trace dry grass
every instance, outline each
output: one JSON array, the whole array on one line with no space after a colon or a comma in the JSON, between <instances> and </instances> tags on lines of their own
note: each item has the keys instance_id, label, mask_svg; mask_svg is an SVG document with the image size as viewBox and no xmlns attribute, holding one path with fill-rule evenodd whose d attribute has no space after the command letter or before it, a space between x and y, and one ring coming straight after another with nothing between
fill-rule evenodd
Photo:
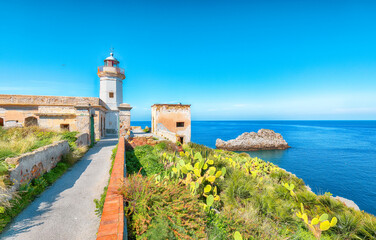
<instances>
[{"instance_id":1,"label":"dry grass","mask_svg":"<svg viewBox=\"0 0 376 240\"><path fill-rule=\"evenodd\" d=\"M52 143L58 141L62 139L62 134L60 133L47 130L36 127L28 127L24 128L18 128L4 129L0 129L0 161L4 160L8 157L12 157L28 152L32 151L38 148Z\"/></svg>"}]
</instances>

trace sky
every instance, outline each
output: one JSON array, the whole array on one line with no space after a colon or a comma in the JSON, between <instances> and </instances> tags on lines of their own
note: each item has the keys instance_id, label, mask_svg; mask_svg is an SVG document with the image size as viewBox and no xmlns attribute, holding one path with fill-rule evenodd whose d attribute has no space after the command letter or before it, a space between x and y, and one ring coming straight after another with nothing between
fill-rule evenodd
<instances>
[{"instance_id":1,"label":"sky","mask_svg":"<svg viewBox=\"0 0 376 240\"><path fill-rule=\"evenodd\" d=\"M125 102L132 105L132 120L151 120L150 106L155 103L176 103L191 104L192 120L376 120L376 1L288 1L187 0L73 1L1 1L0 14L0 94L18 94L99 97L99 81L97 69L109 55L109 49L114 47L114 55L126 73L123 92Z\"/></svg>"}]
</instances>

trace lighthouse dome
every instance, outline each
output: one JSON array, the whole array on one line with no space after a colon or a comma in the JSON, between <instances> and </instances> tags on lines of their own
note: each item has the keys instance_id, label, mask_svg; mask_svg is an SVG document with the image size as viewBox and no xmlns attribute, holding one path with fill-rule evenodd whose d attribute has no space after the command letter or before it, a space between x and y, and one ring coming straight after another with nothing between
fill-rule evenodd
<instances>
[{"instance_id":1,"label":"lighthouse dome","mask_svg":"<svg viewBox=\"0 0 376 240\"><path fill-rule=\"evenodd\" d=\"M113 56L113 52L111 52L109 57L108 57L103 61L113 61L117 63L120 62L114 57Z\"/></svg>"}]
</instances>

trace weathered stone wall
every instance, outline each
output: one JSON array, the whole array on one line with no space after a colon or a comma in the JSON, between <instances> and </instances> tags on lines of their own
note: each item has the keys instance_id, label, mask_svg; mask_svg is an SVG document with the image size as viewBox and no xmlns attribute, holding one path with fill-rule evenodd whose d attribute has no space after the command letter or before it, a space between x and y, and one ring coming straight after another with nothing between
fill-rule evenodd
<instances>
[{"instance_id":1,"label":"weathered stone wall","mask_svg":"<svg viewBox=\"0 0 376 240\"><path fill-rule=\"evenodd\" d=\"M87 104L72 106L15 106L17 105L11 106L7 105L2 107L0 102L0 116L5 127L19 127L26 126L25 121L27 118L31 117L35 118L38 126L60 132L62 124L69 125L69 131L77 131L90 134L90 114L94 114L94 126L95 138L100 138L104 137L104 125L106 121L106 110L101 107L94 108Z\"/></svg>"},{"instance_id":2,"label":"weathered stone wall","mask_svg":"<svg viewBox=\"0 0 376 240\"><path fill-rule=\"evenodd\" d=\"M38 109L38 114L40 115L47 114L45 115L56 114L54 115L58 114L69 115L69 114L74 115L76 114L75 108L72 106L39 106Z\"/></svg>"},{"instance_id":3,"label":"weathered stone wall","mask_svg":"<svg viewBox=\"0 0 376 240\"><path fill-rule=\"evenodd\" d=\"M77 130L78 128L79 130L79 132L84 133L90 134L90 111L86 108L81 107L83 108L76 107L77 114L76 119Z\"/></svg>"},{"instance_id":4,"label":"weathered stone wall","mask_svg":"<svg viewBox=\"0 0 376 240\"><path fill-rule=\"evenodd\" d=\"M130 110L120 110L119 115L119 135L124 137L131 128L130 123L131 119L131 115Z\"/></svg>"},{"instance_id":5,"label":"weathered stone wall","mask_svg":"<svg viewBox=\"0 0 376 240\"><path fill-rule=\"evenodd\" d=\"M93 110L94 120L94 126L95 138L100 138L104 136L104 127L106 114L105 114L108 109L107 105L100 98L90 97L73 97L51 96L14 95L0 95L0 117L4 126L25 126L25 119L29 117L35 117L38 126L57 131L61 130L61 124L65 126L69 123L69 130L82 132L90 134L90 116L89 111Z\"/></svg>"},{"instance_id":6,"label":"weathered stone wall","mask_svg":"<svg viewBox=\"0 0 376 240\"><path fill-rule=\"evenodd\" d=\"M39 119L38 126L39 126L43 128L47 128L55 131L59 131L61 130L61 126L62 124L67 125L69 125L69 131L80 131L80 130L77 126L76 116L40 116Z\"/></svg>"},{"instance_id":7,"label":"weathered stone wall","mask_svg":"<svg viewBox=\"0 0 376 240\"><path fill-rule=\"evenodd\" d=\"M33 152L27 153L17 157L11 158L7 158L5 161L9 164L13 164L17 166L10 171L10 179L14 184L11 190L17 190L21 184L26 183L36 178L55 167L57 163L61 160L63 155L67 154L70 151L68 142L66 140L62 141L59 141L49 145L39 148Z\"/></svg>"},{"instance_id":8,"label":"weathered stone wall","mask_svg":"<svg viewBox=\"0 0 376 240\"><path fill-rule=\"evenodd\" d=\"M87 133L81 133L77 135L76 136L77 140L75 142L77 146L77 147L84 146L89 146L90 144L90 135Z\"/></svg>"},{"instance_id":9,"label":"weathered stone wall","mask_svg":"<svg viewBox=\"0 0 376 240\"><path fill-rule=\"evenodd\" d=\"M39 117L35 115L38 111L38 107L34 106L0 106L0 117L3 118L4 124L4 126L8 126L9 127L14 126L14 122L16 122L18 127L24 125L25 119L29 117L34 117L38 119Z\"/></svg>"},{"instance_id":10,"label":"weathered stone wall","mask_svg":"<svg viewBox=\"0 0 376 240\"><path fill-rule=\"evenodd\" d=\"M152 133L159 136L164 137L174 142L179 141L180 137L184 138L184 142L191 142L191 118L190 105L172 104L156 104L152 106ZM182 127L177 126L178 122L184 123L184 126Z\"/></svg>"}]
</instances>

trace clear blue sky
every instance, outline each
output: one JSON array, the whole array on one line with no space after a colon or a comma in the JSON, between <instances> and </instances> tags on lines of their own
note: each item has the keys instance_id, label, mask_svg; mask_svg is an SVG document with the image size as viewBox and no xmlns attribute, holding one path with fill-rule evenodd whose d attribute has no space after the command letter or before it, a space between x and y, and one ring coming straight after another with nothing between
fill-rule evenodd
<instances>
[{"instance_id":1,"label":"clear blue sky","mask_svg":"<svg viewBox=\"0 0 376 240\"><path fill-rule=\"evenodd\" d=\"M126 73L124 88L124 101L133 105L132 120L150 120L150 106L154 103L183 103L192 104L192 116L193 120L325 119L376 119L376 1L245 1L165 0L151 1L138 0L132 1L17 1L2 1L0 11L0 94L64 95L69 96L99 96L99 81L95 70L109 54L109 48L114 46L115 54Z\"/></svg>"}]
</instances>

